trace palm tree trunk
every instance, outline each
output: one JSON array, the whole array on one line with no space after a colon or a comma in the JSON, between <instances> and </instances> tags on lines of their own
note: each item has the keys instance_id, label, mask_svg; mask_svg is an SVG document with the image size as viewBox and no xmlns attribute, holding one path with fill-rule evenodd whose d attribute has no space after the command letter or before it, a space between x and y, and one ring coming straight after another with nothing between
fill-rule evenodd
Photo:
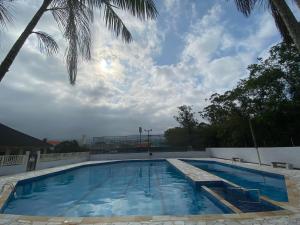
<instances>
[{"instance_id":1,"label":"palm tree trunk","mask_svg":"<svg viewBox=\"0 0 300 225\"><path fill-rule=\"evenodd\" d=\"M300 51L300 25L296 18L290 9L285 0L271 0L277 9L285 24L289 32L289 33L293 40L298 50Z\"/></svg>"},{"instance_id":2,"label":"palm tree trunk","mask_svg":"<svg viewBox=\"0 0 300 225\"><path fill-rule=\"evenodd\" d=\"M45 12L52 1L53 0L44 0L43 3L32 19L27 26L8 53L6 57L5 57L0 66L0 82L8 71L20 50L24 44L26 40L32 32L35 27L44 13Z\"/></svg>"}]
</instances>

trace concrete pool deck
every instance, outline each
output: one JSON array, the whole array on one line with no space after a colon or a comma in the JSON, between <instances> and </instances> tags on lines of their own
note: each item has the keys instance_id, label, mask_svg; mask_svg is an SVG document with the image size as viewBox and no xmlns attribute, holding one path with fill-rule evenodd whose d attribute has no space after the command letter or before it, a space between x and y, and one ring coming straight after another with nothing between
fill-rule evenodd
<instances>
[{"instance_id":1,"label":"concrete pool deck","mask_svg":"<svg viewBox=\"0 0 300 225\"><path fill-rule=\"evenodd\" d=\"M249 213L228 214L189 216L140 216L118 217L58 217L36 216L28 216L16 215L0 214L0 224L7 224L18 225L22 224L41 225L83 224L90 225L177 225L210 225L231 224L236 225L240 224L259 225L282 225L287 224L296 225L300 225L300 170L289 170L277 168L272 168L269 166L259 166L255 164L233 162L236 165L268 172L277 173L285 176L286 184L288 192L289 203L278 203L287 210L269 212ZM121 160L111 160L109 161L89 161L75 164L19 174L8 176L0 177L0 187L3 191L0 197L0 207L4 204L11 192L13 187L18 181L30 178L36 177L85 165L105 163L106 162L119 161ZM169 161L177 163L181 170L186 171L185 175L193 179L200 179L200 177L207 179L221 179L213 175L200 173L197 168L185 163L179 163L183 161L169 159ZM207 158L201 158L197 159L193 158L193 160L212 160L229 164L232 164L231 161L219 159Z\"/></svg>"}]
</instances>

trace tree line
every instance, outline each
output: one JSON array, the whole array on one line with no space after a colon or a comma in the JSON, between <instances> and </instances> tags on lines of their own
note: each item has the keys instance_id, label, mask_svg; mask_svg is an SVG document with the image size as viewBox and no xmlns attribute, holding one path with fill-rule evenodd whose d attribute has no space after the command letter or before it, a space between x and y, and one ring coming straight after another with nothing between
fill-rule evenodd
<instances>
[{"instance_id":1,"label":"tree line","mask_svg":"<svg viewBox=\"0 0 300 225\"><path fill-rule=\"evenodd\" d=\"M178 114L175 118L181 126L165 130L165 136L168 143L173 146L185 146L190 145L194 147L250 147L254 146L251 127L258 146L291 146L300 145L300 55L295 45L283 42L272 47L269 52L269 56L265 59L259 58L257 63L253 64L248 67L249 75L246 79L242 79L233 89L221 94L216 93L210 96L210 104L198 113L205 122L198 122L192 107L186 105L178 107Z\"/></svg>"}]
</instances>

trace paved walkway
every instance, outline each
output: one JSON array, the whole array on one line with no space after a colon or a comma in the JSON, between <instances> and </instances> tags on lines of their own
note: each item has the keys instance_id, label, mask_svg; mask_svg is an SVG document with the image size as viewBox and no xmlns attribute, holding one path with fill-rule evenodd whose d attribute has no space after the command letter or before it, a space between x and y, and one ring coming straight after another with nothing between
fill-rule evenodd
<instances>
[{"instance_id":1,"label":"paved walkway","mask_svg":"<svg viewBox=\"0 0 300 225\"><path fill-rule=\"evenodd\" d=\"M56 217L38 217L30 216L10 215L0 214L0 225L4 224L19 225L60 225L64 224L73 225L81 224L90 225L222 225L220 224L230 225L300 225L300 171L298 170L275 169L267 166L260 166L252 164L242 163L235 163L235 164L250 168L257 169L269 172L273 172L285 175L290 202L285 207L293 212L286 212L285 215L279 215L275 212L249 213L215 215L193 216L178 217L172 216L159 216L137 217L118 217L78 218ZM64 166L10 176L0 177L0 189L6 182L15 183L19 180L42 175L76 167L79 166L97 163L102 163L105 161L100 161L94 162L90 161L81 163ZM181 168L187 172L188 176L198 179L196 176L200 174L188 164L188 168ZM1 196L0 201L5 199L5 193L10 193L10 185L5 185L7 186ZM214 159L214 160L227 163L232 162L218 159ZM210 176L201 174L206 179L213 179ZM182 167L184 165L179 163L181 161L172 161ZM176 207L176 203L174 203L174 207ZM196 173L195 175L192 171Z\"/></svg>"}]
</instances>

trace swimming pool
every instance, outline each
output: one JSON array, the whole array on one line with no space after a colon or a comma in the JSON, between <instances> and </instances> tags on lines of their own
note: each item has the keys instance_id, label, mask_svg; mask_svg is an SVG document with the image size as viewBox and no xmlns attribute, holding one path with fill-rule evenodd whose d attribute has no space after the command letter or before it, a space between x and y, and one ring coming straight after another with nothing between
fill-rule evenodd
<instances>
[{"instance_id":1,"label":"swimming pool","mask_svg":"<svg viewBox=\"0 0 300 225\"><path fill-rule=\"evenodd\" d=\"M69 216L73 217L84 216L117 216L140 215L185 215L208 214L218 214L231 213L233 212L217 201L215 201L200 188L194 186L180 173L171 165L165 161L134 161L128 162L124 162L101 164L73 169L59 173L19 182L16 187L16 192L11 197L2 211L6 214L60 216Z\"/></svg>"},{"instance_id":2,"label":"swimming pool","mask_svg":"<svg viewBox=\"0 0 300 225\"><path fill-rule=\"evenodd\" d=\"M259 189L261 194L266 196L273 200L277 201L286 202L288 201L288 196L284 176L277 174L270 173L246 168L213 161L183 160L194 166L204 170L245 188L252 189Z\"/></svg>"}]
</instances>

